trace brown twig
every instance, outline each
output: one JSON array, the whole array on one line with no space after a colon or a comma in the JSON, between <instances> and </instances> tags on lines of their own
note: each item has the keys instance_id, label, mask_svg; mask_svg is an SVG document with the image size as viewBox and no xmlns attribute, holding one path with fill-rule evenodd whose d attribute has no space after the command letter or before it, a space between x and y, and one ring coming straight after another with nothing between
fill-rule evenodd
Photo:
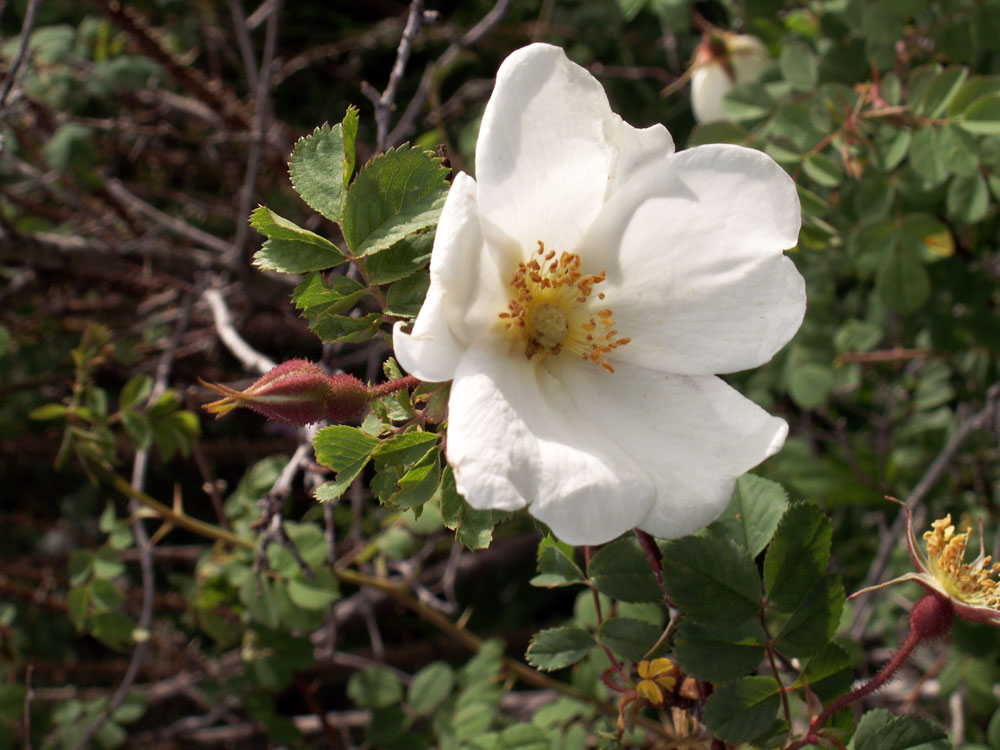
<instances>
[{"instance_id":1,"label":"brown twig","mask_svg":"<svg viewBox=\"0 0 1000 750\"><path fill-rule=\"evenodd\" d=\"M22 25L19 44L9 68L6 79L0 92L0 123L2 121L6 112L8 98L19 77L21 65L24 61L36 19L38 9L41 4L41 0L29 0Z\"/></svg>"}]
</instances>

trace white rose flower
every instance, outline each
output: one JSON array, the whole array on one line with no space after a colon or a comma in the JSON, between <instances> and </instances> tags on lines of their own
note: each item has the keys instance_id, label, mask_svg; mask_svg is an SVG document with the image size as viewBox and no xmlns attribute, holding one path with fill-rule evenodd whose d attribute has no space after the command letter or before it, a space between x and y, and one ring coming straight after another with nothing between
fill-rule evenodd
<instances>
[{"instance_id":1,"label":"white rose flower","mask_svg":"<svg viewBox=\"0 0 1000 750\"><path fill-rule=\"evenodd\" d=\"M459 491L475 508L513 511L524 507L570 544L603 544L634 526L661 538L686 535L713 521L727 505L737 477L781 448L788 428L714 375L755 367L769 360L798 330L805 308L804 281L782 250L796 245L801 216L794 183L772 159L757 151L729 145L703 146L675 154L671 137L662 125L636 130L612 112L601 85L555 46L535 44L514 52L502 65L478 135L475 179L461 172L455 178L438 225L430 266L431 288L410 334L395 326L394 347L401 366L425 382L452 380L446 453Z\"/></svg>"},{"instance_id":2,"label":"white rose flower","mask_svg":"<svg viewBox=\"0 0 1000 750\"><path fill-rule=\"evenodd\" d=\"M695 119L702 124L727 119L723 106L724 96L737 84L755 82L771 61L766 48L760 40L752 36L727 33L722 37L707 38L698 48L695 54L693 71L691 77L691 103Z\"/></svg>"}]
</instances>

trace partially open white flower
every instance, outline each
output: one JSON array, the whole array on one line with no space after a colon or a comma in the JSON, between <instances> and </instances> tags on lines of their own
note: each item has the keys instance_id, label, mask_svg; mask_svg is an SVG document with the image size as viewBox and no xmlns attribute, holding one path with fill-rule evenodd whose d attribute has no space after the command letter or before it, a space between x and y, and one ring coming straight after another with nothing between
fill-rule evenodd
<instances>
[{"instance_id":1,"label":"partially open white flower","mask_svg":"<svg viewBox=\"0 0 1000 750\"><path fill-rule=\"evenodd\" d=\"M662 538L688 534L714 520L726 506L737 477L781 448L788 428L712 374L748 369L766 362L799 328L805 309L804 282L782 249L795 246L801 219L794 183L771 158L759 152L730 145L703 146L677 154L664 126L636 130L612 112L600 84L556 47L538 43L514 52L502 65L481 125L476 157L477 179L458 173L440 219L431 260L429 292L410 335L397 325L393 339L398 360L410 373L426 381L454 380L450 395L447 453L460 493L476 508L514 510L524 507L571 544L601 544L635 526Z\"/></svg>"},{"instance_id":2,"label":"partially open white flower","mask_svg":"<svg viewBox=\"0 0 1000 750\"><path fill-rule=\"evenodd\" d=\"M727 119L723 105L724 96L737 84L755 82L771 60L766 48L760 40L755 37L724 32L722 36L709 36L700 44L695 54L691 79L691 103L695 118L700 124Z\"/></svg>"}]
</instances>

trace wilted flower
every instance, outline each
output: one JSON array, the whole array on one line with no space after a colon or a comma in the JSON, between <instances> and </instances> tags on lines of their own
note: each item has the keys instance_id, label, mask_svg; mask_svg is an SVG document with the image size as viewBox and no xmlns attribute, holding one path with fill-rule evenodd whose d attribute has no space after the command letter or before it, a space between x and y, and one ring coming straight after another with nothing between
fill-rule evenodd
<instances>
[{"instance_id":1,"label":"wilted flower","mask_svg":"<svg viewBox=\"0 0 1000 750\"><path fill-rule=\"evenodd\" d=\"M668 658L658 658L651 661L640 661L637 666L637 670L641 678L636 687L636 692L650 703L657 706L663 704L665 697L664 691L672 691L676 684L676 670L672 661Z\"/></svg>"},{"instance_id":2,"label":"wilted flower","mask_svg":"<svg viewBox=\"0 0 1000 750\"><path fill-rule=\"evenodd\" d=\"M915 570L890 581L858 591L852 597L904 581L916 581L932 595L949 603L957 616L967 620L1000 626L1000 582L996 579L1000 569L1000 562L994 563L991 556L985 554L981 530L979 555L970 563L963 561L972 529L957 533L949 515L932 523L931 528L923 534L926 548L926 555L921 549L912 527L912 510L903 503L906 515L907 547Z\"/></svg>"},{"instance_id":3,"label":"wilted flower","mask_svg":"<svg viewBox=\"0 0 1000 750\"><path fill-rule=\"evenodd\" d=\"M755 82L771 60L766 48L760 40L752 36L722 32L707 34L695 53L691 78L691 103L695 118L700 124L727 119L723 106L723 98L737 84Z\"/></svg>"},{"instance_id":4,"label":"wilted flower","mask_svg":"<svg viewBox=\"0 0 1000 750\"><path fill-rule=\"evenodd\" d=\"M302 426L328 419L338 423L356 421L363 416L369 402L369 388L351 375L329 375L315 363L296 358L277 365L245 390L237 391L227 386L200 381L202 385L225 397L202 406L218 419L239 407L249 408L270 419L295 425Z\"/></svg>"},{"instance_id":5,"label":"wilted flower","mask_svg":"<svg viewBox=\"0 0 1000 750\"><path fill-rule=\"evenodd\" d=\"M788 428L712 374L753 368L767 361L798 329L806 306L803 280L782 250L796 245L801 216L794 183L772 159L759 152L730 145L703 146L677 154L664 126L635 130L612 112L601 84L554 46L535 44L513 53L502 65L480 129L475 177L457 174L440 219L430 265L431 286L411 334L396 326L393 343L401 365L423 381L451 381L447 453L459 490L474 508L512 510L525 507L570 544L602 544L634 526L662 538L692 533L717 517L729 500L736 478L781 448Z\"/></svg>"}]
</instances>

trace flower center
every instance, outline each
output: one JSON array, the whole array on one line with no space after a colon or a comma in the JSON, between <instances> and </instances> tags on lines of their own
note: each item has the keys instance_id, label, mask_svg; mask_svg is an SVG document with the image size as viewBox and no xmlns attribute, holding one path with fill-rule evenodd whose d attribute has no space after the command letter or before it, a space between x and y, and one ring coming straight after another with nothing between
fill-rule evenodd
<instances>
[{"instance_id":1,"label":"flower center","mask_svg":"<svg viewBox=\"0 0 1000 750\"><path fill-rule=\"evenodd\" d=\"M580 270L581 261L578 255L564 252L557 259L555 250L546 252L543 242L538 241L538 249L528 261L519 263L511 280L511 297L507 310L499 314L509 332L516 334L525 342L525 354L529 359L536 355L553 356L565 351L600 365L609 372L615 372L604 356L613 350L630 342L629 338L618 337L611 309L597 309L591 301L595 286L605 280L605 273L584 275ZM602 301L606 295L599 292L595 298Z\"/></svg>"},{"instance_id":2,"label":"flower center","mask_svg":"<svg viewBox=\"0 0 1000 750\"><path fill-rule=\"evenodd\" d=\"M978 606L1000 609L1000 585L994 578L1000 570L1000 563L992 563L992 557L981 554L970 564L963 561L971 530L956 534L949 515L933 522L931 531L925 532L928 561L932 573L951 596L960 601Z\"/></svg>"}]
</instances>

